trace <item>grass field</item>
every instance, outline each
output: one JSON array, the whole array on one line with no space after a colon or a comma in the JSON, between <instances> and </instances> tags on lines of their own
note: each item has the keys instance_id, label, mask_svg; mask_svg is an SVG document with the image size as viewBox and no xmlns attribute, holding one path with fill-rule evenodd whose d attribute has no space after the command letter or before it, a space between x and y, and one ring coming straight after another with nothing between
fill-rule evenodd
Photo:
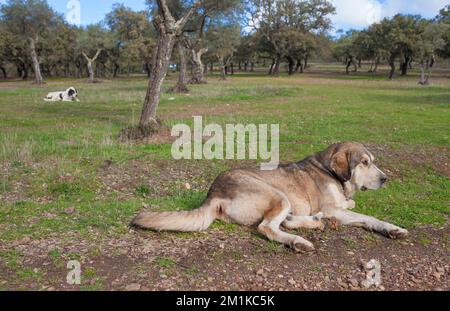
<instances>
[{"instance_id":1,"label":"grass field","mask_svg":"<svg viewBox=\"0 0 450 311\"><path fill-rule=\"evenodd\" d=\"M210 184L219 173L233 167L255 165L249 161L174 161L171 156L171 140L168 133L162 133L150 144L124 144L116 140L121 129L137 122L146 89L146 79L134 76L87 86L83 81L51 80L42 88L35 87L26 82L5 81L0 83L0 264L0 289L69 289L65 283L65 260L80 258L89 268L82 274L89 282L79 289L122 289L131 282L104 271L123 255L130 260L145 256L149 260L147 266L138 260L129 263L133 273L145 273L152 266L158 279L143 286L143 281L135 281L145 288L184 288L180 285L164 287L184 255L175 251L166 254L163 247L175 238L180 244L197 239L210 241L220 234L223 243L233 245L222 232L241 239L255 240L261 248L274 250L280 257L293 256L281 247L261 239L252 230L216 223L210 233L182 234L156 233L136 233L127 226L136 213L144 207L157 210L193 209L203 200ZM438 72L430 87L419 87L416 75L389 81L383 76L329 74L330 67L315 67L313 71L304 75L269 77L261 73L239 73L222 83L210 76L208 85L190 86L191 92L187 95L164 94L159 109L159 115L169 127L177 123L192 124L194 115L202 115L205 123L255 123L280 124L280 147L282 162L295 161L320 150L334 142L353 140L365 143L376 156L379 166L387 172L390 182L384 190L357 194L357 211L386 220L413 230L425 226L448 233L450 173L449 164L450 79L447 71ZM73 85L79 90L81 103L45 103L41 100L47 92L63 89ZM206 266L195 262L183 267L185 275L196 275L199 281L188 288L199 287L210 278L202 272ZM143 240L150 241L152 251L132 257L132 249L123 254L120 246L129 247L130 238L145 249ZM423 244L434 238L424 233ZM442 249L448 252L448 236ZM176 77L172 75L167 82L167 88ZM261 257L255 254L253 268ZM185 189L185 183L192 185L190 190Z\"/></svg>"}]
</instances>

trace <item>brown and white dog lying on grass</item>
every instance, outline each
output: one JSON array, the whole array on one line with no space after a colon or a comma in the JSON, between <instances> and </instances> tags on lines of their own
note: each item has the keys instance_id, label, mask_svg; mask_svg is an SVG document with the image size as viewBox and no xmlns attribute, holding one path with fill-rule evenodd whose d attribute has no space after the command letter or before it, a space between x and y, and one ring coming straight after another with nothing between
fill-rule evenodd
<instances>
[{"instance_id":1,"label":"brown and white dog lying on grass","mask_svg":"<svg viewBox=\"0 0 450 311\"><path fill-rule=\"evenodd\" d=\"M315 250L313 244L302 237L280 230L281 226L287 229L308 228L324 228L322 218L333 218L343 225L355 226L378 232L390 238L405 238L409 231L375 218L356 213L348 210L355 207L355 203L352 199L357 190L375 190L381 188L387 180L386 176L374 163L374 157L361 143L348 142L333 145L324 151L296 163L281 165L275 170L269 171L246 169L233 170L220 175L210 188L207 198L199 209L187 212L142 212L132 222L133 226L146 229L190 232L205 230L217 219L242 225L258 226L258 231L269 239L289 246L298 252Z\"/></svg>"},{"instance_id":2,"label":"brown and white dog lying on grass","mask_svg":"<svg viewBox=\"0 0 450 311\"><path fill-rule=\"evenodd\" d=\"M63 102L75 101L79 102L77 90L73 87L69 87L66 91L62 92L54 92L48 93L46 97L45 96L44 101L50 102L65 101Z\"/></svg>"}]
</instances>

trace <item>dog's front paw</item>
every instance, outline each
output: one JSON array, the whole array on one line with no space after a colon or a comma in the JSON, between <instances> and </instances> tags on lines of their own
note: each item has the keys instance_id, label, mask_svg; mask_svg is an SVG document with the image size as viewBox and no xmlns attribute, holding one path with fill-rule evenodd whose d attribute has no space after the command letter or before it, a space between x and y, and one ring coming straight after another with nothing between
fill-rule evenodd
<instances>
[{"instance_id":1,"label":"dog's front paw","mask_svg":"<svg viewBox=\"0 0 450 311\"><path fill-rule=\"evenodd\" d=\"M388 231L388 236L392 239L405 239L409 234L409 232L405 229L399 228L397 229L396 229Z\"/></svg>"},{"instance_id":2,"label":"dog's front paw","mask_svg":"<svg viewBox=\"0 0 450 311\"><path fill-rule=\"evenodd\" d=\"M292 247L296 253L306 253L315 251L315 247L314 246L311 242L301 239L297 240L295 240Z\"/></svg>"},{"instance_id":3,"label":"dog's front paw","mask_svg":"<svg viewBox=\"0 0 450 311\"><path fill-rule=\"evenodd\" d=\"M324 213L322 212L321 212L317 213L317 214L313 216L313 220L316 221L321 221L324 216Z\"/></svg>"},{"instance_id":4,"label":"dog's front paw","mask_svg":"<svg viewBox=\"0 0 450 311\"><path fill-rule=\"evenodd\" d=\"M315 228L320 230L324 230L326 226L326 225L323 219L324 218L324 214L321 212L313 216L313 220L315 221Z\"/></svg>"}]
</instances>

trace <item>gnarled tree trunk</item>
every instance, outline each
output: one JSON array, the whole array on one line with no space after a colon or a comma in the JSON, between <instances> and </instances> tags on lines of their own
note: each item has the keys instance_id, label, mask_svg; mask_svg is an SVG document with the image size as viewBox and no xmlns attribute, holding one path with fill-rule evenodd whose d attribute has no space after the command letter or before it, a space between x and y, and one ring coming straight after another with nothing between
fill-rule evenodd
<instances>
[{"instance_id":1,"label":"gnarled tree trunk","mask_svg":"<svg viewBox=\"0 0 450 311\"><path fill-rule=\"evenodd\" d=\"M150 68L152 68L152 64L148 62L145 62L143 66L145 71L147 75L147 78L150 78L152 69Z\"/></svg>"},{"instance_id":2,"label":"gnarled tree trunk","mask_svg":"<svg viewBox=\"0 0 450 311\"><path fill-rule=\"evenodd\" d=\"M113 78L117 78L119 71L120 67L119 63L115 62L111 65L113 66Z\"/></svg>"},{"instance_id":3,"label":"gnarled tree trunk","mask_svg":"<svg viewBox=\"0 0 450 311\"><path fill-rule=\"evenodd\" d=\"M88 57L83 51L82 54L85 58L87 62L87 67L89 76L87 82L88 83L94 83L95 81L95 76L93 68L93 63L96 61L102 50L103 49L98 49L94 57L92 58Z\"/></svg>"},{"instance_id":4,"label":"gnarled tree trunk","mask_svg":"<svg viewBox=\"0 0 450 311\"><path fill-rule=\"evenodd\" d=\"M30 51L33 67L34 74L35 76L34 83L39 85L43 83L43 78L41 72L39 59L36 50L36 45L38 38L29 38L29 43Z\"/></svg>"},{"instance_id":5,"label":"gnarled tree trunk","mask_svg":"<svg viewBox=\"0 0 450 311\"><path fill-rule=\"evenodd\" d=\"M276 60L275 58L275 63L273 68L272 75L277 76L279 75L279 71L281 63L281 57L282 59L281 55L277 55Z\"/></svg>"},{"instance_id":6,"label":"gnarled tree trunk","mask_svg":"<svg viewBox=\"0 0 450 311\"><path fill-rule=\"evenodd\" d=\"M294 59L290 56L287 57L288 63L288 75L293 75L295 72L295 63Z\"/></svg>"},{"instance_id":7,"label":"gnarled tree trunk","mask_svg":"<svg viewBox=\"0 0 450 311\"><path fill-rule=\"evenodd\" d=\"M389 75L389 79L392 80L394 76L396 68L395 65L395 56L391 56L389 60L389 64L391 68Z\"/></svg>"},{"instance_id":8,"label":"gnarled tree trunk","mask_svg":"<svg viewBox=\"0 0 450 311\"><path fill-rule=\"evenodd\" d=\"M429 85L429 81L434 63L435 62L434 57L433 58L425 60L422 60L420 64L421 66L421 74L419 82L420 85Z\"/></svg>"},{"instance_id":9,"label":"gnarled tree trunk","mask_svg":"<svg viewBox=\"0 0 450 311\"><path fill-rule=\"evenodd\" d=\"M190 81L189 83L192 84L203 84L207 83L204 78L204 68L203 63L201 57L209 50L206 48L201 48L201 49L197 51L194 49L192 49L192 54L193 72L193 76Z\"/></svg>"},{"instance_id":10,"label":"gnarled tree trunk","mask_svg":"<svg viewBox=\"0 0 450 311\"><path fill-rule=\"evenodd\" d=\"M19 76L22 80L26 80L28 77L28 67L26 63L26 62L21 59L16 60L17 72Z\"/></svg>"},{"instance_id":11,"label":"gnarled tree trunk","mask_svg":"<svg viewBox=\"0 0 450 311\"><path fill-rule=\"evenodd\" d=\"M176 21L169 9L166 0L157 0L158 12L154 19L154 24L157 30L157 46L154 52L150 77L148 87L138 128L132 131L134 137L127 138L136 138L136 134L142 137L147 137L152 135L157 129L158 121L156 119L156 112L159 104L163 82L167 74L169 64L176 38L181 32L187 22L199 6L201 2L197 2L180 20Z\"/></svg>"},{"instance_id":12,"label":"gnarled tree trunk","mask_svg":"<svg viewBox=\"0 0 450 311\"><path fill-rule=\"evenodd\" d=\"M303 67L302 60L300 57L297 61L297 62L295 70L296 73L302 73L304 72L303 68L304 69Z\"/></svg>"},{"instance_id":13,"label":"gnarled tree trunk","mask_svg":"<svg viewBox=\"0 0 450 311\"><path fill-rule=\"evenodd\" d=\"M182 43L178 43L177 46L180 60L179 69L179 74L177 84L172 88L171 88L169 92L178 93L187 93L190 91L187 87L187 62L186 49L183 45Z\"/></svg>"},{"instance_id":14,"label":"gnarled tree trunk","mask_svg":"<svg viewBox=\"0 0 450 311\"><path fill-rule=\"evenodd\" d=\"M412 60L412 58L408 56L406 56L400 66L401 74L402 76L406 76L407 75L410 64L410 63Z\"/></svg>"},{"instance_id":15,"label":"gnarled tree trunk","mask_svg":"<svg viewBox=\"0 0 450 311\"><path fill-rule=\"evenodd\" d=\"M2 71L4 79L7 79L8 77L6 70L1 64L0 66L0 70Z\"/></svg>"},{"instance_id":16,"label":"gnarled tree trunk","mask_svg":"<svg viewBox=\"0 0 450 311\"><path fill-rule=\"evenodd\" d=\"M155 53L146 95L144 102L144 105L139 124L140 128L144 131L156 123L156 113L160 98L163 82L167 74L170 58L173 50L175 38L175 34L163 31L158 33L158 41Z\"/></svg>"},{"instance_id":17,"label":"gnarled tree trunk","mask_svg":"<svg viewBox=\"0 0 450 311\"><path fill-rule=\"evenodd\" d=\"M272 59L272 63L269 69L269 70L268 74L271 75L273 74L274 69L276 60L274 59L276 58Z\"/></svg>"},{"instance_id":18,"label":"gnarled tree trunk","mask_svg":"<svg viewBox=\"0 0 450 311\"><path fill-rule=\"evenodd\" d=\"M219 60L221 68L221 80L225 81L226 80L226 76L227 72L226 64L223 58L220 58Z\"/></svg>"},{"instance_id":19,"label":"gnarled tree trunk","mask_svg":"<svg viewBox=\"0 0 450 311\"><path fill-rule=\"evenodd\" d=\"M350 56L347 60L346 71L347 76L349 73L349 69L352 64L354 66L354 70L352 71L357 72L357 64L352 56Z\"/></svg>"}]
</instances>

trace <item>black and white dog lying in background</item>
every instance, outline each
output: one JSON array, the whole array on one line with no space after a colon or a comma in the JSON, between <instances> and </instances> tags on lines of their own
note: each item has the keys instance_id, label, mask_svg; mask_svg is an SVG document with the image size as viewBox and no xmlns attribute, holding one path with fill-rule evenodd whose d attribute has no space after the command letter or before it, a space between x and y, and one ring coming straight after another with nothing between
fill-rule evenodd
<instances>
[{"instance_id":1,"label":"black and white dog lying in background","mask_svg":"<svg viewBox=\"0 0 450 311\"><path fill-rule=\"evenodd\" d=\"M69 87L66 91L62 92L54 92L48 93L48 94L44 99L44 101L51 102L62 101L66 102L71 101L75 101L79 102L77 90L73 87Z\"/></svg>"}]
</instances>

